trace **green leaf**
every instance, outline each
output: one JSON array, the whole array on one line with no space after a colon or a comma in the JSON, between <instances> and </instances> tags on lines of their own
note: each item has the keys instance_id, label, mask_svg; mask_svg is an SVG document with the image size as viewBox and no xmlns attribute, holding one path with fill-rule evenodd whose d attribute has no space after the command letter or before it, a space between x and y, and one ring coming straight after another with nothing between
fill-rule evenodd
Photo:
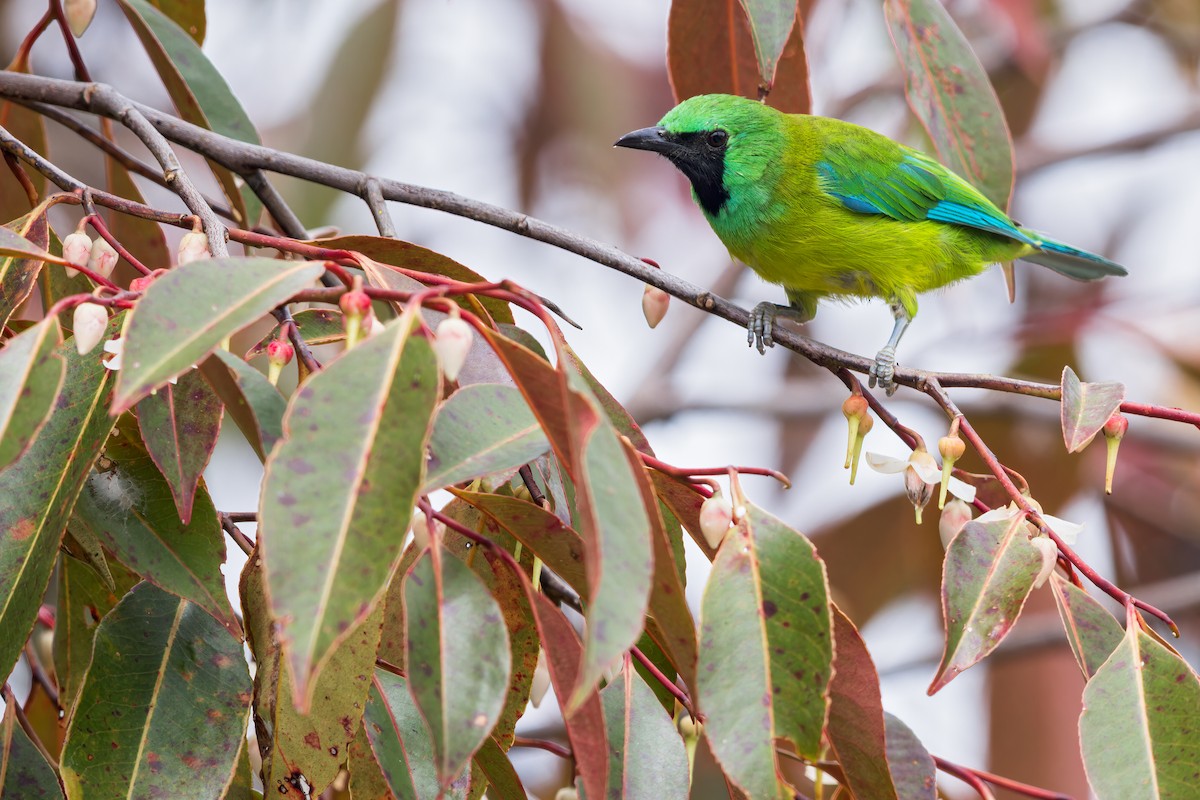
<instances>
[{"instance_id":1,"label":"green leaf","mask_svg":"<svg viewBox=\"0 0 1200 800\"><path fill-rule=\"evenodd\" d=\"M764 90L772 90L767 99L770 105L788 113L808 113L811 109L807 64L799 19L785 31L781 48L776 25L763 26L764 33L770 27L765 53L772 50L777 61L768 73L760 64L761 53L757 54L751 21L745 12L748 6L765 8L770 4L784 8L783 17L795 13L795 4L786 0L673 0L670 7L667 38L668 75L676 102L698 94L725 93L758 99Z\"/></svg>"},{"instance_id":2,"label":"green leaf","mask_svg":"<svg viewBox=\"0 0 1200 800\"><path fill-rule=\"evenodd\" d=\"M369 691L364 717L364 726L374 755L392 792L401 800L436 800L441 790L437 771L436 758L427 727L413 699L406 679L377 668ZM464 798L468 780L464 774L442 797Z\"/></svg>"},{"instance_id":3,"label":"green leaf","mask_svg":"<svg viewBox=\"0 0 1200 800\"><path fill-rule=\"evenodd\" d=\"M849 788L855 797L871 798L875 800L898 800L897 790L888 767L887 736L880 692L879 676L866 646L851 620L839 609L834 607L834 640L836 644L836 656L830 694L828 736Z\"/></svg>"},{"instance_id":4,"label":"green leaf","mask_svg":"<svg viewBox=\"0 0 1200 800\"><path fill-rule=\"evenodd\" d=\"M109 590L88 565L72 557L63 556L57 578L57 600L53 648L54 671L58 681L61 706L69 712L72 708L90 662L97 623L139 582L139 577L118 562L109 565L115 588Z\"/></svg>"},{"instance_id":5,"label":"green leaf","mask_svg":"<svg viewBox=\"0 0 1200 800\"><path fill-rule=\"evenodd\" d=\"M946 631L946 640L943 659L927 692L933 694L966 669L981 660L1001 642L1016 621L1042 567L1042 552L1029 541L1024 514L1018 513L986 522L975 520L967 523L946 550L942 586L942 605Z\"/></svg>"},{"instance_id":6,"label":"green leaf","mask_svg":"<svg viewBox=\"0 0 1200 800\"><path fill-rule=\"evenodd\" d=\"M0 470L15 462L30 446L54 410L54 402L62 387L66 368L63 358L54 351L61 341L55 319L46 319L4 343L0 353Z\"/></svg>"},{"instance_id":7,"label":"green leaf","mask_svg":"<svg viewBox=\"0 0 1200 800\"><path fill-rule=\"evenodd\" d=\"M114 416L132 407L139 400L205 358L224 340L310 284L324 272L322 264L310 262L289 262L253 257L199 260L168 271L152 283L132 313L125 333L123 363L119 374L112 412Z\"/></svg>"},{"instance_id":8,"label":"green leaf","mask_svg":"<svg viewBox=\"0 0 1200 800\"><path fill-rule=\"evenodd\" d=\"M589 798L608 798L607 787L609 762L605 719L603 707L596 689L592 688L584 701L573 709L563 708L564 723L574 757L583 796ZM560 700L580 684L579 676L582 651L581 642L572 625L554 602L538 591L534 597L534 609L540 637L544 645L546 662L555 694Z\"/></svg>"},{"instance_id":9,"label":"green leaf","mask_svg":"<svg viewBox=\"0 0 1200 800\"><path fill-rule=\"evenodd\" d=\"M185 525L178 518L169 486L144 450L137 445L133 431L121 426L119 434L108 441L105 454L113 463L111 469L90 474L76 505L77 518L90 529L119 561L161 589L191 601L212 615L235 636L243 634L228 598L220 568L226 557L224 537L212 501L203 487L196 494L192 520Z\"/></svg>"},{"instance_id":10,"label":"green leaf","mask_svg":"<svg viewBox=\"0 0 1200 800\"><path fill-rule=\"evenodd\" d=\"M501 609L472 571L457 558L435 551L423 553L405 579L406 661L412 694L429 728L438 767L439 782L446 787L463 771L494 727L503 708L511 669L511 654Z\"/></svg>"},{"instance_id":11,"label":"green leaf","mask_svg":"<svg viewBox=\"0 0 1200 800\"><path fill-rule=\"evenodd\" d=\"M1080 739L1085 769L1091 786L1099 800L1184 800L1195 796L1196 774L1200 766L1200 739L1195 732L1200 710L1200 681L1187 663L1140 628L1134 609L1130 605L1123 640L1086 685L1083 696L1084 709L1080 719Z\"/></svg>"},{"instance_id":12,"label":"green leaf","mask_svg":"<svg viewBox=\"0 0 1200 800\"><path fill-rule=\"evenodd\" d=\"M138 425L147 450L169 485L180 518L185 524L190 521L196 489L215 447L221 424L222 403L197 369L182 373L175 385L169 383L137 403Z\"/></svg>"},{"instance_id":13,"label":"green leaf","mask_svg":"<svg viewBox=\"0 0 1200 800\"><path fill-rule=\"evenodd\" d=\"M66 735L62 756L62 774L70 797L176 797L184 786L191 797L219 797L231 782L249 718L252 687L240 641L197 606L143 582L124 598L98 626L92 662Z\"/></svg>"},{"instance_id":14,"label":"green leaf","mask_svg":"<svg viewBox=\"0 0 1200 800\"><path fill-rule=\"evenodd\" d=\"M1086 447L1101 430L1112 414L1118 410L1125 397L1125 386L1117 382L1093 383L1082 383L1070 366L1064 366L1061 383L1062 400L1060 406L1064 442L1069 453L1079 452Z\"/></svg>"},{"instance_id":15,"label":"green leaf","mask_svg":"<svg viewBox=\"0 0 1200 800\"><path fill-rule=\"evenodd\" d=\"M145 0L120 0L121 7L155 67L180 115L184 120L237 140L257 145L262 143L249 118L234 96L225 80L206 57L195 39L169 16ZM238 221L248 228L256 224L263 206L248 186L240 186L231 172L210 162L213 173L237 213L245 215Z\"/></svg>"},{"instance_id":16,"label":"green leaf","mask_svg":"<svg viewBox=\"0 0 1200 800\"><path fill-rule=\"evenodd\" d=\"M504 750L496 742L493 738L489 737L474 757L474 763L479 766L488 782L487 790L489 799L500 800L525 800L529 796L522 784L520 778Z\"/></svg>"},{"instance_id":17,"label":"green leaf","mask_svg":"<svg viewBox=\"0 0 1200 800\"><path fill-rule=\"evenodd\" d=\"M116 590L116 585L100 540L91 529L74 519L69 525L61 546L64 552L86 563L105 586L110 590Z\"/></svg>"},{"instance_id":18,"label":"green leaf","mask_svg":"<svg viewBox=\"0 0 1200 800\"><path fill-rule=\"evenodd\" d=\"M241 359L224 350L217 350L212 356L200 363L199 369L223 403L227 411L263 463L274 445L283 435L283 418L286 408L286 400L264 375Z\"/></svg>"},{"instance_id":19,"label":"green leaf","mask_svg":"<svg viewBox=\"0 0 1200 800\"><path fill-rule=\"evenodd\" d=\"M891 37L905 73L907 98L910 106L928 133L942 162L970 182L1002 210L1008 207L1014 179L1014 158L1012 141L1001 106L984 68L967 41L939 0L884 0L884 7Z\"/></svg>"},{"instance_id":20,"label":"green leaf","mask_svg":"<svg viewBox=\"0 0 1200 800\"><path fill-rule=\"evenodd\" d=\"M63 792L54 769L34 742L26 733L17 720L15 704L9 703L5 706L3 721L0 725L0 798L37 798L41 800L50 800L63 797Z\"/></svg>"},{"instance_id":21,"label":"green leaf","mask_svg":"<svg viewBox=\"0 0 1200 800\"><path fill-rule=\"evenodd\" d=\"M654 693L627 661L617 678L600 692L608 738L609 771L607 784L611 795L632 800L658 800L662 798L684 798L688 796L690 779L687 752L671 718L663 709Z\"/></svg>"},{"instance_id":22,"label":"green leaf","mask_svg":"<svg viewBox=\"0 0 1200 800\"><path fill-rule=\"evenodd\" d=\"M346 766L349 773L349 790L353 800L394 800L395 796L390 789L380 764L373 753L364 725L366 720L364 715L364 720L360 722L354 739L351 743ZM372 686L368 685L369 693ZM363 705L369 707L367 703ZM430 769L432 773L432 763Z\"/></svg>"},{"instance_id":23,"label":"green leaf","mask_svg":"<svg viewBox=\"0 0 1200 800\"><path fill-rule=\"evenodd\" d=\"M51 574L65 527L83 484L114 423L106 411L110 392L109 371L102 366L99 354L78 355L72 341L60 346L57 352L66 362L66 376L54 412L26 453L0 474L0 530L7 534L0 542L0 675L10 672L32 627ZM110 321L109 336L120 328L122 314Z\"/></svg>"},{"instance_id":24,"label":"green leaf","mask_svg":"<svg viewBox=\"0 0 1200 800\"><path fill-rule=\"evenodd\" d=\"M344 320L341 311L334 309L320 308L303 310L295 313L293 318L300 336L307 344L316 346L345 340ZM265 353L270 342L279 338L283 326L277 325L245 354L246 361Z\"/></svg>"},{"instance_id":25,"label":"green leaf","mask_svg":"<svg viewBox=\"0 0 1200 800\"><path fill-rule=\"evenodd\" d=\"M886 731L888 764L898 795L905 800L938 800L935 763L920 741L902 720L884 711Z\"/></svg>"},{"instance_id":26,"label":"green leaf","mask_svg":"<svg viewBox=\"0 0 1200 800\"><path fill-rule=\"evenodd\" d=\"M549 451L549 445L535 417L516 388L500 384L475 384L461 388L441 405L436 416L430 442L430 455L425 483L420 491L424 493L493 473L516 468Z\"/></svg>"},{"instance_id":27,"label":"green leaf","mask_svg":"<svg viewBox=\"0 0 1200 800\"><path fill-rule=\"evenodd\" d=\"M32 218L28 214L0 228L0 327L4 326L16 310L31 293L45 260L58 260L44 249L49 246L49 228L44 213Z\"/></svg>"},{"instance_id":28,"label":"green leaf","mask_svg":"<svg viewBox=\"0 0 1200 800\"><path fill-rule=\"evenodd\" d=\"M769 88L773 83L777 63L792 30L797 24L797 4L792 0L739 0L740 4L748 17L758 63L758 70L761 83Z\"/></svg>"},{"instance_id":29,"label":"green leaf","mask_svg":"<svg viewBox=\"0 0 1200 800\"><path fill-rule=\"evenodd\" d=\"M727 776L752 798L780 797L774 739L788 738L803 757L818 758L826 713L833 658L832 619L824 568L811 543L802 535L752 505L735 529L726 537L715 559L702 599L697 697L706 718L706 735Z\"/></svg>"},{"instance_id":30,"label":"green leaf","mask_svg":"<svg viewBox=\"0 0 1200 800\"><path fill-rule=\"evenodd\" d=\"M284 421L285 438L276 445L266 464L259 520L259 535L273 613L281 625L281 638L296 681L296 704L303 709L311 697L311 685L346 631L368 616L381 595L400 556L403 537L422 478L431 418L440 390L436 360L427 339L411 335L414 319L406 315L350 350L302 385L291 399Z\"/></svg>"},{"instance_id":31,"label":"green leaf","mask_svg":"<svg viewBox=\"0 0 1200 800\"><path fill-rule=\"evenodd\" d=\"M286 795L303 776L313 796L319 795L336 778L361 719L374 669L384 612L383 603L341 643L331 656L314 689L312 706L308 714L298 713L292 704L293 684L289 663L281 657L274 640L268 602L264 590L261 565L252 557L241 574L240 590L248 640L256 664L255 685L256 735L268 754L264 757L263 781L269 795Z\"/></svg>"},{"instance_id":32,"label":"green leaf","mask_svg":"<svg viewBox=\"0 0 1200 800\"><path fill-rule=\"evenodd\" d=\"M1091 678L1122 641L1124 633L1120 625L1110 612L1084 590L1053 572L1049 577L1058 609L1063 622L1068 641L1086 680Z\"/></svg>"}]
</instances>

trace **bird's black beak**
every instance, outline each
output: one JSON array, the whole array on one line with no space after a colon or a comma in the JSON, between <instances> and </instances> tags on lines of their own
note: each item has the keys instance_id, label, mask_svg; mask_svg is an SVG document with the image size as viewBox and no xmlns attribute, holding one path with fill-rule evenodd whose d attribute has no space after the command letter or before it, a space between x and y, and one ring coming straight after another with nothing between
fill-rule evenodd
<instances>
[{"instance_id":1,"label":"bird's black beak","mask_svg":"<svg viewBox=\"0 0 1200 800\"><path fill-rule=\"evenodd\" d=\"M633 131L622 136L615 142L614 146L651 151L665 154L678 150L678 143L672 140L665 128L658 126Z\"/></svg>"}]
</instances>

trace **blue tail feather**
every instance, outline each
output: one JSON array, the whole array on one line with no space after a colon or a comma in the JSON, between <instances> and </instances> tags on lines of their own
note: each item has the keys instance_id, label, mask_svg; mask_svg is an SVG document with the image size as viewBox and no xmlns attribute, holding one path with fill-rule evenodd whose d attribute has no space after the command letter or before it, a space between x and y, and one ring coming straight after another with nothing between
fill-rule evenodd
<instances>
[{"instance_id":1,"label":"blue tail feather","mask_svg":"<svg viewBox=\"0 0 1200 800\"><path fill-rule=\"evenodd\" d=\"M1023 231L1031 236L1038 251L1022 257L1023 260L1045 266L1058 273L1077 280L1090 281L1109 276L1124 276L1129 273L1123 266L1100 256L1042 236L1029 231Z\"/></svg>"}]
</instances>

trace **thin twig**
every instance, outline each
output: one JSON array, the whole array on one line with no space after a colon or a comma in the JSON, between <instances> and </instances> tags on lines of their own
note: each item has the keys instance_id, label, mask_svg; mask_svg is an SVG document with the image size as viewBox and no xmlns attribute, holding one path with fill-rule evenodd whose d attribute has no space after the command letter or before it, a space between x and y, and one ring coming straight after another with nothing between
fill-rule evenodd
<instances>
[{"instance_id":1,"label":"thin twig","mask_svg":"<svg viewBox=\"0 0 1200 800\"><path fill-rule=\"evenodd\" d=\"M514 736L512 746L517 747L542 749L555 755L565 759L574 759L572 751L567 747L558 743L546 740L529 738L521 736Z\"/></svg>"},{"instance_id":2,"label":"thin twig","mask_svg":"<svg viewBox=\"0 0 1200 800\"><path fill-rule=\"evenodd\" d=\"M396 230L394 222L387 208L378 179L368 176L362 185L360 195L366 203L371 211L376 227L381 236L392 238L396 238Z\"/></svg>"},{"instance_id":3,"label":"thin twig","mask_svg":"<svg viewBox=\"0 0 1200 800\"><path fill-rule=\"evenodd\" d=\"M218 512L218 517L222 528L247 556L253 555L255 547L254 543L242 532L228 514Z\"/></svg>"},{"instance_id":4,"label":"thin twig","mask_svg":"<svg viewBox=\"0 0 1200 800\"><path fill-rule=\"evenodd\" d=\"M630 647L630 652L651 675L685 708L693 719L699 719L689 696L657 667L637 646Z\"/></svg>"}]
</instances>

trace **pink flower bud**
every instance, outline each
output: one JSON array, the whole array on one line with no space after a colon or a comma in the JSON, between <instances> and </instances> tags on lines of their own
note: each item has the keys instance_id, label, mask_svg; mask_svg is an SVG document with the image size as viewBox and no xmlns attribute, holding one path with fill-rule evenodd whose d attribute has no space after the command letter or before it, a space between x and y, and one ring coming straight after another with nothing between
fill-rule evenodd
<instances>
[{"instance_id":1,"label":"pink flower bud","mask_svg":"<svg viewBox=\"0 0 1200 800\"><path fill-rule=\"evenodd\" d=\"M177 263L181 266L194 261L211 258L211 253L209 249L207 236L203 232L192 231L182 237L177 250Z\"/></svg>"},{"instance_id":2,"label":"pink flower bud","mask_svg":"<svg viewBox=\"0 0 1200 800\"><path fill-rule=\"evenodd\" d=\"M97 238L92 244L88 266L94 272L106 278L112 274L119 257L115 250L104 238Z\"/></svg>"},{"instance_id":3,"label":"pink flower bud","mask_svg":"<svg viewBox=\"0 0 1200 800\"><path fill-rule=\"evenodd\" d=\"M438 325L433 346L443 373L448 381L456 381L460 371L472 346L474 333L471 325L458 317L451 316L443 320Z\"/></svg>"},{"instance_id":4,"label":"pink flower bud","mask_svg":"<svg viewBox=\"0 0 1200 800\"><path fill-rule=\"evenodd\" d=\"M64 7L65 16L69 27L73 35L77 38L81 37L89 26L94 16L97 6L96 0L65 0Z\"/></svg>"},{"instance_id":5,"label":"pink flower bud","mask_svg":"<svg viewBox=\"0 0 1200 800\"><path fill-rule=\"evenodd\" d=\"M343 321L346 332L346 347L349 348L354 346L368 329L364 321L371 312L371 300L356 283L356 287L345 293L339 298L339 305L343 312Z\"/></svg>"},{"instance_id":6,"label":"pink flower bud","mask_svg":"<svg viewBox=\"0 0 1200 800\"><path fill-rule=\"evenodd\" d=\"M268 357L268 380L272 385L276 385L283 368L291 361L295 354L294 346L285 339L274 339L267 346L266 350Z\"/></svg>"},{"instance_id":7,"label":"pink flower bud","mask_svg":"<svg viewBox=\"0 0 1200 800\"><path fill-rule=\"evenodd\" d=\"M84 232L75 232L65 237L62 242L62 253L64 260L73 265L81 267L87 267L89 261L92 247L92 241ZM68 278L72 278L79 274L78 270L67 267L65 271Z\"/></svg>"},{"instance_id":8,"label":"pink flower bud","mask_svg":"<svg viewBox=\"0 0 1200 800\"><path fill-rule=\"evenodd\" d=\"M733 510L731 502L718 490L702 504L699 514L699 522L702 534L709 546L715 550L719 547L730 528L733 518Z\"/></svg>"},{"instance_id":9,"label":"pink flower bud","mask_svg":"<svg viewBox=\"0 0 1200 800\"><path fill-rule=\"evenodd\" d=\"M1119 439L1123 437L1128 429L1128 419L1118 411L1112 414L1103 427L1103 431L1106 437L1113 439Z\"/></svg>"},{"instance_id":10,"label":"pink flower bud","mask_svg":"<svg viewBox=\"0 0 1200 800\"><path fill-rule=\"evenodd\" d=\"M108 315L105 307L92 303L83 303L75 307L73 314L72 328L74 333L77 352L83 355L93 350L103 337L108 323Z\"/></svg>"},{"instance_id":11,"label":"pink flower bud","mask_svg":"<svg viewBox=\"0 0 1200 800\"><path fill-rule=\"evenodd\" d=\"M668 310L670 302L670 295L656 287L648 285L643 289L642 308L644 316L650 328L655 328L664 318Z\"/></svg>"},{"instance_id":12,"label":"pink flower bud","mask_svg":"<svg viewBox=\"0 0 1200 800\"><path fill-rule=\"evenodd\" d=\"M1112 494L1113 480L1120 443L1128 428L1128 420L1117 410L1106 422L1103 428L1107 447L1105 489L1107 494Z\"/></svg>"}]
</instances>

